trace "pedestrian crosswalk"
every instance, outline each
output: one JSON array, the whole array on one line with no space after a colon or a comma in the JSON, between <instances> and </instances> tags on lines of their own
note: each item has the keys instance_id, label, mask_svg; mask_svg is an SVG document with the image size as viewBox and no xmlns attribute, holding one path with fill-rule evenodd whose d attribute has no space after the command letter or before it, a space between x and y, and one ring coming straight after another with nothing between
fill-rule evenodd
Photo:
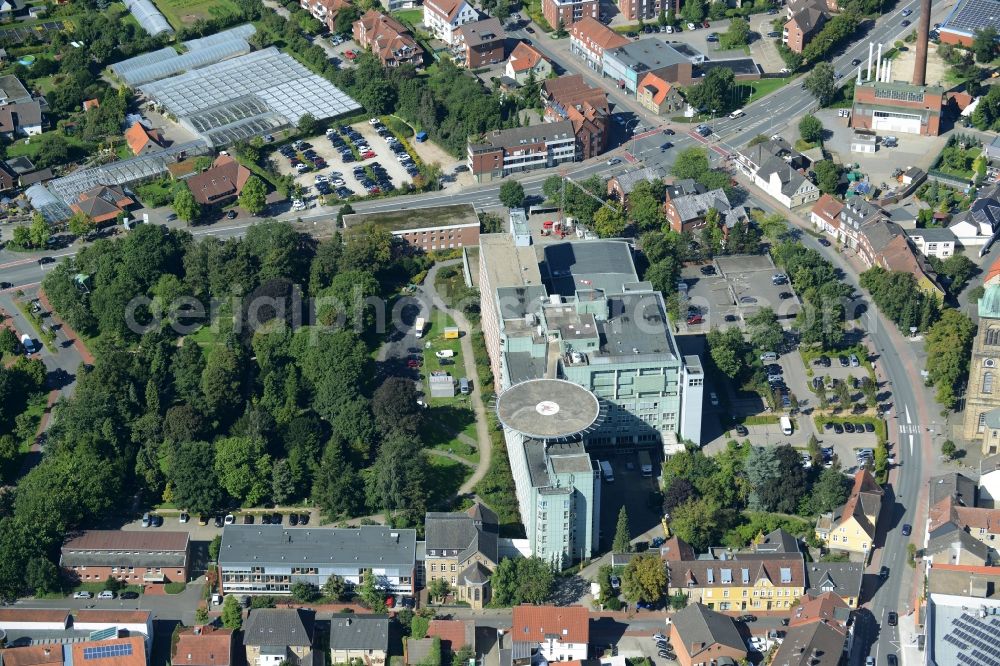
<instances>
[{"instance_id":1,"label":"pedestrian crosswalk","mask_svg":"<svg viewBox=\"0 0 1000 666\"><path fill-rule=\"evenodd\" d=\"M898 426L900 434L919 434L921 431L921 427L916 424L900 424Z\"/></svg>"}]
</instances>

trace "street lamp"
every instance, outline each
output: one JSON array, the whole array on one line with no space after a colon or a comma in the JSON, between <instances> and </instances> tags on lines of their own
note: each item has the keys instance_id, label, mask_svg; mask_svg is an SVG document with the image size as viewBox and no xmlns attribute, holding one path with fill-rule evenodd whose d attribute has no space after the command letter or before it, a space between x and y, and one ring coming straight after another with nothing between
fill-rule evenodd
<instances>
[{"instance_id":1,"label":"street lamp","mask_svg":"<svg viewBox=\"0 0 1000 666\"><path fill-rule=\"evenodd\" d=\"M642 127L640 118L636 118L635 123L632 128L632 148L631 152L634 158L635 156L635 152L636 134Z\"/></svg>"}]
</instances>

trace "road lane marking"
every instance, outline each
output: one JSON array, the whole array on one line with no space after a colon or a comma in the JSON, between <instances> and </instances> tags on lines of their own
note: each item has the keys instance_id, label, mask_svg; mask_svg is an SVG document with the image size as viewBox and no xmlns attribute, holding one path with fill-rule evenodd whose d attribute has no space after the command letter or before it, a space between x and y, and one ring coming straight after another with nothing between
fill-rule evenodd
<instances>
[{"instance_id":1,"label":"road lane marking","mask_svg":"<svg viewBox=\"0 0 1000 666\"><path fill-rule=\"evenodd\" d=\"M913 455L914 436L912 435L913 434L909 435L909 448L911 456Z\"/></svg>"}]
</instances>

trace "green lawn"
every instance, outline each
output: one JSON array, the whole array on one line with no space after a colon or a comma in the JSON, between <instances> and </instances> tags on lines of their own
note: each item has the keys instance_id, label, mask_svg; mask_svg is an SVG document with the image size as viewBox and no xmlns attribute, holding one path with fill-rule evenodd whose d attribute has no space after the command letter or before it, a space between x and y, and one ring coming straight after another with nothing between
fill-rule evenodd
<instances>
[{"instance_id":1,"label":"green lawn","mask_svg":"<svg viewBox=\"0 0 1000 666\"><path fill-rule=\"evenodd\" d=\"M451 404L438 404L426 410L424 423L421 429L420 438L427 447L457 455L476 465L479 460L479 449L461 440L458 434L462 434L475 441L477 437L474 413L464 406ZM440 399L434 402L447 403L454 403L454 400Z\"/></svg>"},{"instance_id":2,"label":"green lawn","mask_svg":"<svg viewBox=\"0 0 1000 666\"><path fill-rule=\"evenodd\" d=\"M154 4L160 10L175 29L193 24L199 19L205 19L228 13L235 13L237 9L236 5L230 0L154 0Z\"/></svg>"},{"instance_id":3,"label":"green lawn","mask_svg":"<svg viewBox=\"0 0 1000 666\"><path fill-rule=\"evenodd\" d=\"M428 487L432 489L429 501L430 506L448 502L455 496L462 483L473 473L473 469L456 461L438 456L428 456Z\"/></svg>"},{"instance_id":4,"label":"green lawn","mask_svg":"<svg viewBox=\"0 0 1000 666\"><path fill-rule=\"evenodd\" d=\"M423 10L419 8L412 9L399 10L392 13L398 20L413 27L420 25L422 23L423 15Z\"/></svg>"},{"instance_id":5,"label":"green lawn","mask_svg":"<svg viewBox=\"0 0 1000 666\"><path fill-rule=\"evenodd\" d=\"M754 90L746 103L748 104L756 101L780 89L791 81L793 77L787 77L783 78L768 78L746 83Z\"/></svg>"},{"instance_id":6,"label":"green lawn","mask_svg":"<svg viewBox=\"0 0 1000 666\"><path fill-rule=\"evenodd\" d=\"M444 340L443 335L444 328L456 325L450 316L435 310L431 315L429 325L422 339L425 345L430 342L432 346L423 349L423 356L424 364L422 369L426 378L432 371L445 370L457 379L464 375L464 367L461 355L460 339ZM453 398L432 398L429 403L433 407L439 405L453 405L460 401L460 396ZM449 359L438 359L435 354L438 350L451 350L456 354ZM463 336L469 332L462 331Z\"/></svg>"},{"instance_id":7,"label":"green lawn","mask_svg":"<svg viewBox=\"0 0 1000 666\"><path fill-rule=\"evenodd\" d=\"M6 151L8 158L26 156L34 161L38 151L42 143L34 138L30 141L26 138L18 138L15 142L8 145ZM82 154L90 151L91 146L80 138L72 135L64 135L65 140L69 146L72 153Z\"/></svg>"},{"instance_id":8,"label":"green lawn","mask_svg":"<svg viewBox=\"0 0 1000 666\"><path fill-rule=\"evenodd\" d=\"M41 394L29 399L27 409L23 412L31 419L34 426L30 435L23 440L19 445L19 452L24 453L28 453L35 438L35 433L44 413L48 397L46 393Z\"/></svg>"}]
</instances>

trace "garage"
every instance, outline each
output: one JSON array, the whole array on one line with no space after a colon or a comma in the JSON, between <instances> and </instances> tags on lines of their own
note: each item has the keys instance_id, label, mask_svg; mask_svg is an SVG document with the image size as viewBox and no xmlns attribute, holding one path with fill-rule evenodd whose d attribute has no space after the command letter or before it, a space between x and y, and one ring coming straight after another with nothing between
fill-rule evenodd
<instances>
[{"instance_id":1,"label":"garage","mask_svg":"<svg viewBox=\"0 0 1000 666\"><path fill-rule=\"evenodd\" d=\"M872 129L876 131L881 131L895 133L921 134L921 116L918 114L911 114L876 110L873 112Z\"/></svg>"}]
</instances>

